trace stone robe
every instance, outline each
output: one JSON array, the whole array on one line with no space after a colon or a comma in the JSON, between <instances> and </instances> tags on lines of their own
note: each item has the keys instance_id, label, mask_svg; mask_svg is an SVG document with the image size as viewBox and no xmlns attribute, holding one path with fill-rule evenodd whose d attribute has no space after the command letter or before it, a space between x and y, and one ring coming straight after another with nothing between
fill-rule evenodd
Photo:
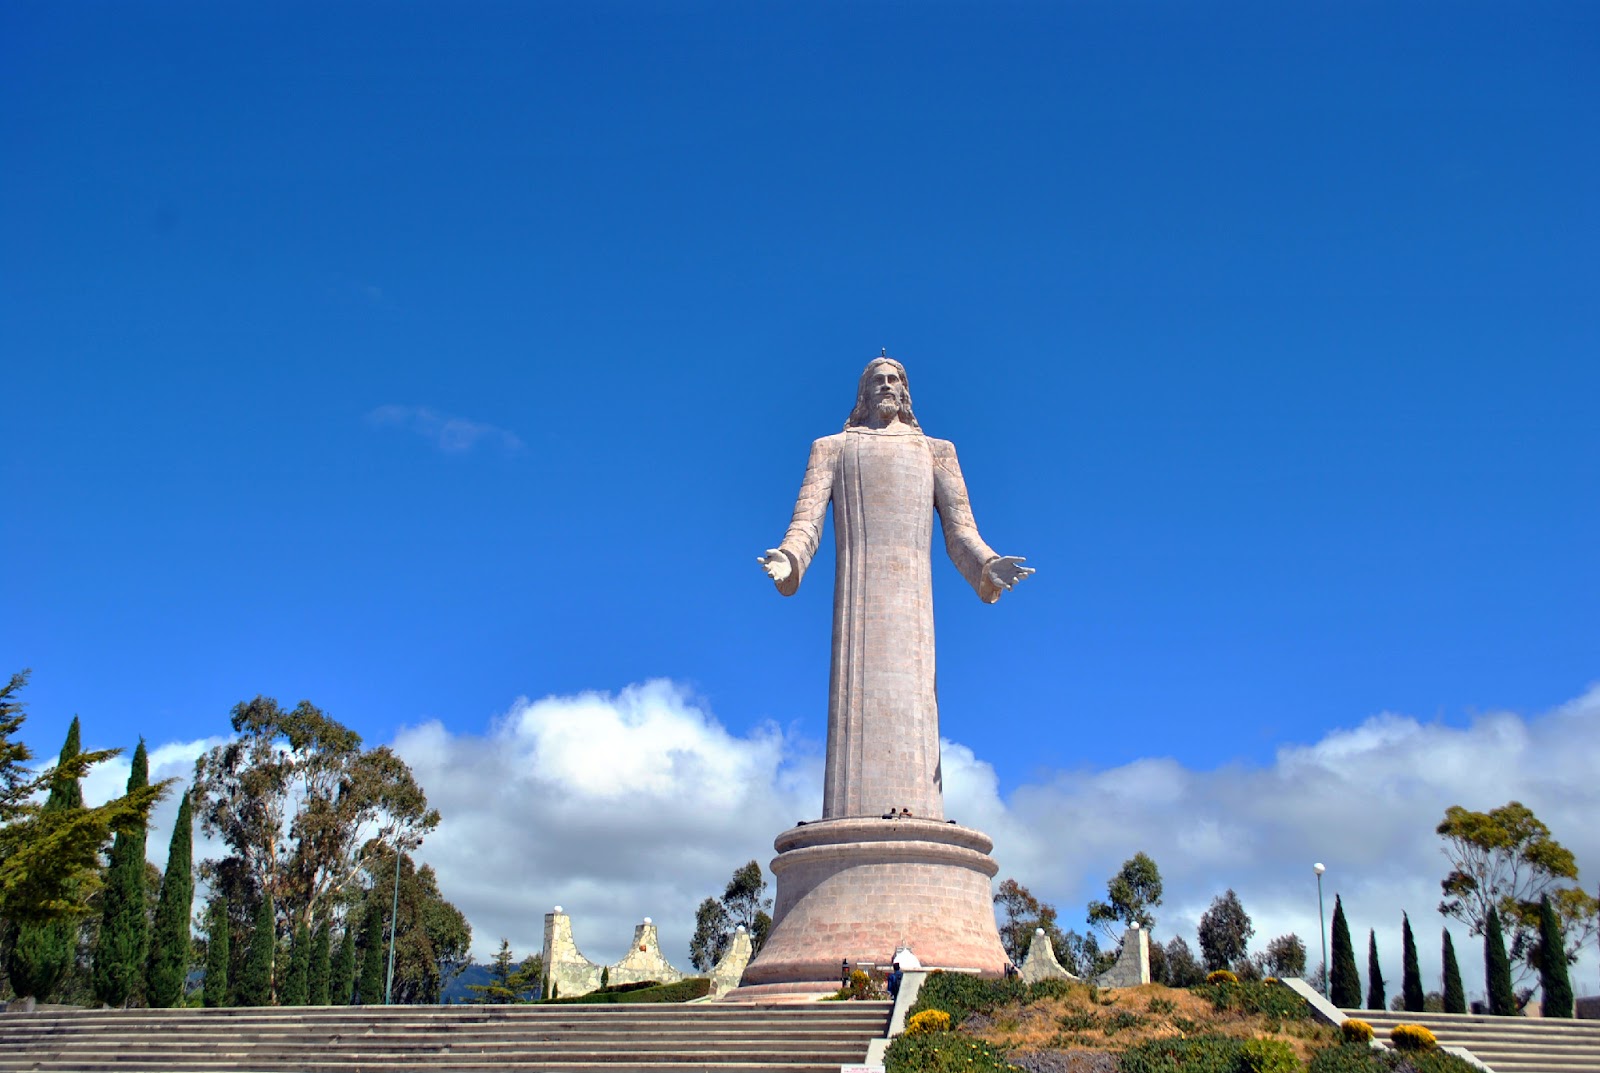
<instances>
[{"instance_id":1,"label":"stone robe","mask_svg":"<svg viewBox=\"0 0 1600 1073\"><path fill-rule=\"evenodd\" d=\"M880 815L905 809L918 818L943 819L930 556L935 510L939 515L947 552L960 572L987 604L997 601L1002 590L987 578L983 567L998 556L979 537L952 443L927 437L914 427L896 425L886 429L853 428L815 441L791 523L780 546L794 570L778 587L783 596L795 593L818 546L828 503L833 504L837 559L823 819Z\"/></svg>"}]
</instances>

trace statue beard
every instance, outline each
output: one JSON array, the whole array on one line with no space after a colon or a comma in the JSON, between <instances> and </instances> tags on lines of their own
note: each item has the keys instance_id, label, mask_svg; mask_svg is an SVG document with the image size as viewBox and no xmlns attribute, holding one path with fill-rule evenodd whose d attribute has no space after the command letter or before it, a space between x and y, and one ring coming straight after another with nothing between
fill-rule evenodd
<instances>
[{"instance_id":1,"label":"statue beard","mask_svg":"<svg viewBox=\"0 0 1600 1073\"><path fill-rule=\"evenodd\" d=\"M901 401L893 394L879 399L877 403L877 412L880 419L886 423L892 421L901 411Z\"/></svg>"}]
</instances>

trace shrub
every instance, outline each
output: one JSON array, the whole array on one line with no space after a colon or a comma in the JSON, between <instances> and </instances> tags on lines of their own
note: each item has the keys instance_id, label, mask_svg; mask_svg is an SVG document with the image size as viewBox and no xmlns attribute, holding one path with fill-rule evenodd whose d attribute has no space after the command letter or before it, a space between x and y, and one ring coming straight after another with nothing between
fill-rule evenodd
<instances>
[{"instance_id":1,"label":"shrub","mask_svg":"<svg viewBox=\"0 0 1600 1073\"><path fill-rule=\"evenodd\" d=\"M1048 998L1063 999L1070 998L1076 993L1087 995L1087 989L1084 984L1059 978L1045 978L1028 985L1025 1000L1030 1002Z\"/></svg>"},{"instance_id":2,"label":"shrub","mask_svg":"<svg viewBox=\"0 0 1600 1073\"><path fill-rule=\"evenodd\" d=\"M1366 1043L1345 1043L1341 1045L1322 1050L1313 1055L1308 1067L1308 1073L1382 1073L1388 1068L1378 1055Z\"/></svg>"},{"instance_id":3,"label":"shrub","mask_svg":"<svg viewBox=\"0 0 1600 1073\"><path fill-rule=\"evenodd\" d=\"M888 1073L1019 1073L1018 1067L1007 1062L1001 1053L984 1043L945 1032L912 1034L908 1032L895 1038L885 1052L885 1068Z\"/></svg>"},{"instance_id":4,"label":"shrub","mask_svg":"<svg viewBox=\"0 0 1600 1073\"><path fill-rule=\"evenodd\" d=\"M1230 970L1223 969L1210 972L1206 978L1206 982L1213 985L1226 983L1229 984L1234 984L1239 982L1238 976Z\"/></svg>"},{"instance_id":5,"label":"shrub","mask_svg":"<svg viewBox=\"0 0 1600 1073\"><path fill-rule=\"evenodd\" d=\"M1342 1040L1348 1043L1368 1043L1374 1038L1374 1032L1372 1026L1367 1022L1352 1018L1344 1021L1340 1027Z\"/></svg>"},{"instance_id":6,"label":"shrub","mask_svg":"<svg viewBox=\"0 0 1600 1073\"><path fill-rule=\"evenodd\" d=\"M665 1003L683 1003L710 993L710 979L702 977L692 977L668 985L618 985L607 990L566 998L553 998L548 1001L555 1004Z\"/></svg>"},{"instance_id":7,"label":"shrub","mask_svg":"<svg viewBox=\"0 0 1600 1073\"><path fill-rule=\"evenodd\" d=\"M1426 1027L1416 1024L1398 1024L1391 1030L1390 1040L1397 1049L1408 1051L1431 1051L1437 1047L1437 1039Z\"/></svg>"},{"instance_id":8,"label":"shrub","mask_svg":"<svg viewBox=\"0 0 1600 1073\"><path fill-rule=\"evenodd\" d=\"M936 1032L948 1032L951 1027L951 1019L950 1015L941 1010L931 1009L914 1014L907 1020L905 1030L907 1034L920 1034Z\"/></svg>"},{"instance_id":9,"label":"shrub","mask_svg":"<svg viewBox=\"0 0 1600 1073\"><path fill-rule=\"evenodd\" d=\"M1166 1038L1145 1041L1123 1052L1120 1062L1121 1073L1238 1073L1244 1062L1242 1041L1230 1038L1213 1036L1199 1036L1190 1038Z\"/></svg>"},{"instance_id":10,"label":"shrub","mask_svg":"<svg viewBox=\"0 0 1600 1073\"><path fill-rule=\"evenodd\" d=\"M1241 1067L1244 1073L1299 1073L1301 1066L1292 1047L1284 1041L1275 1039L1252 1039L1244 1042L1240 1047Z\"/></svg>"},{"instance_id":11,"label":"shrub","mask_svg":"<svg viewBox=\"0 0 1600 1073\"><path fill-rule=\"evenodd\" d=\"M987 980L971 975L936 970L927 977L910 1012L914 1014L926 1009L940 1009L950 1015L953 1024L960 1024L970 1013L988 1010L1005 1002L1022 999L1027 992L1027 987L1016 980Z\"/></svg>"},{"instance_id":12,"label":"shrub","mask_svg":"<svg viewBox=\"0 0 1600 1073\"><path fill-rule=\"evenodd\" d=\"M1260 1014L1281 1020L1303 1020L1311 1015L1310 1006L1293 991L1280 985L1261 982L1246 982L1234 984L1224 983L1198 985L1190 990L1196 996L1210 1000L1215 1010Z\"/></svg>"}]
</instances>

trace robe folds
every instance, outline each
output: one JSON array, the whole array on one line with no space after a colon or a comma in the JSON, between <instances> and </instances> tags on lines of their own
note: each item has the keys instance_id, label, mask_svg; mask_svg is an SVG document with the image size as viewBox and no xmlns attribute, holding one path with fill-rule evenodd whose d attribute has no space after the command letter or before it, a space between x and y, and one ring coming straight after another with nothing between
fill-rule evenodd
<instances>
[{"instance_id":1,"label":"robe folds","mask_svg":"<svg viewBox=\"0 0 1600 1073\"><path fill-rule=\"evenodd\" d=\"M816 551L829 502L833 505L836 543L836 570L823 819L870 816L906 810L918 818L943 819L930 556L936 511L947 551L956 567L987 604L997 602L1002 590L988 579L983 568L997 556L979 536L952 443L927 437L914 427L896 425L886 429L853 428L815 441L790 526L780 546L793 570L778 587L783 596L795 593Z\"/></svg>"}]
</instances>

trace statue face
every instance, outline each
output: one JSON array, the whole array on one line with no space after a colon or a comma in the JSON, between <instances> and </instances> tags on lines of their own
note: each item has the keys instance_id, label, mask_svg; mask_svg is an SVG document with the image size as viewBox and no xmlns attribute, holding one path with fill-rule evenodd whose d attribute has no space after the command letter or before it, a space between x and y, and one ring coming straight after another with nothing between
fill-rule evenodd
<instances>
[{"instance_id":1,"label":"statue face","mask_svg":"<svg viewBox=\"0 0 1600 1073\"><path fill-rule=\"evenodd\" d=\"M881 363L874 366L869 377L868 389L868 401L886 418L898 413L902 407L905 393L904 382L898 371L892 365Z\"/></svg>"}]
</instances>

